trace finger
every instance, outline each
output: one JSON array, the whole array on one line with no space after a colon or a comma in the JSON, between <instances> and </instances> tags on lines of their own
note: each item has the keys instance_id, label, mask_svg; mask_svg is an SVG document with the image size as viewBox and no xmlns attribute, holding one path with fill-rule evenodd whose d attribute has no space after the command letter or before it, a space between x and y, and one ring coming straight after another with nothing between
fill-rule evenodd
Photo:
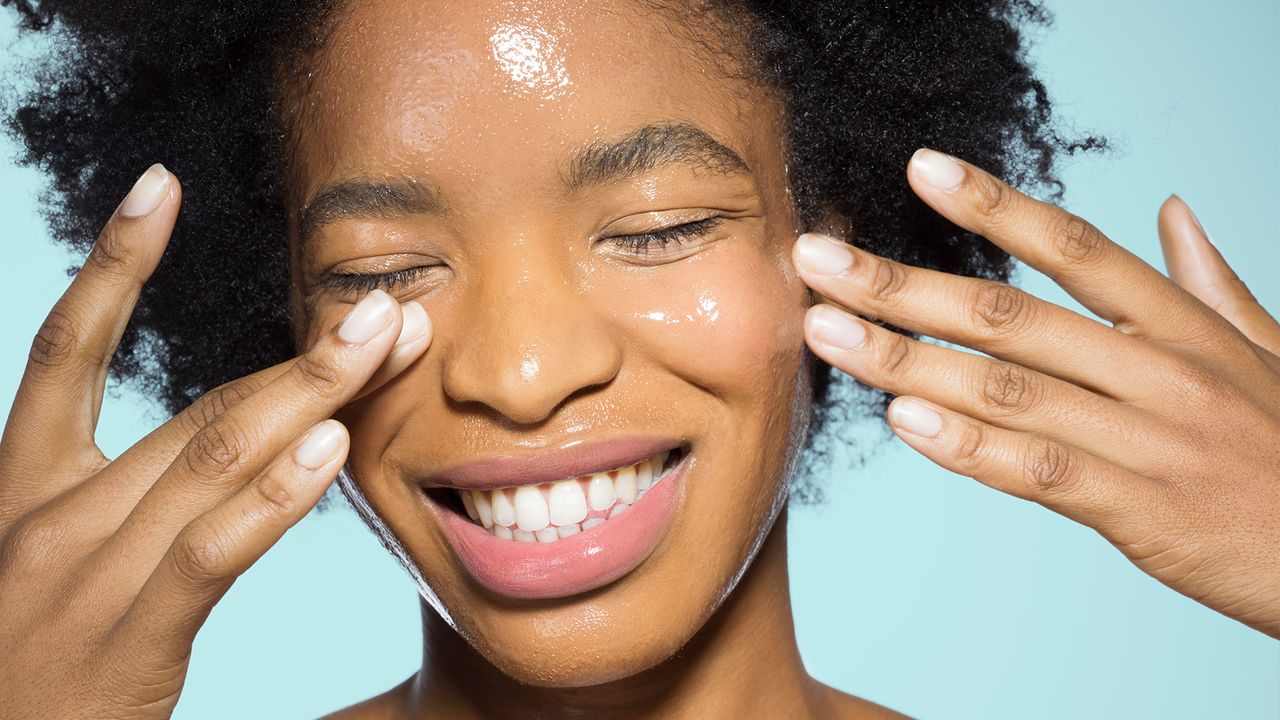
<instances>
[{"instance_id":1,"label":"finger","mask_svg":"<svg viewBox=\"0 0 1280 720\"><path fill-rule=\"evenodd\" d=\"M889 406L889 422L895 433L912 448L947 470L973 478L999 491L1037 503L1075 521L1095 529L1112 542L1137 543L1146 519L1161 511L1167 501L1155 482L1106 462L1082 450L1042 436L999 428L913 397L897 397Z\"/></svg>"},{"instance_id":2,"label":"finger","mask_svg":"<svg viewBox=\"0 0 1280 720\"><path fill-rule=\"evenodd\" d=\"M402 306L404 317L400 339L387 358L352 400L358 400L378 390L388 382L402 373L422 356L432 339L433 329L430 318L425 309L418 302L409 302Z\"/></svg>"},{"instance_id":3,"label":"finger","mask_svg":"<svg viewBox=\"0 0 1280 720\"><path fill-rule=\"evenodd\" d=\"M181 190L177 180L161 165L155 164L141 176L107 222L78 274L46 317L31 346L28 362L13 403L2 440L4 466L20 470L7 473L7 484L0 488L0 505L6 513L19 505L27 505L54 494L80 477L72 472L60 477L54 470L59 467L81 469L103 461L93 439L110 360L129 320L144 283L159 262L178 214Z\"/></svg>"},{"instance_id":4,"label":"finger","mask_svg":"<svg viewBox=\"0 0 1280 720\"><path fill-rule=\"evenodd\" d=\"M1150 351L1144 342L1081 315L1035 297L1008 284L959 276L905 265L866 252L824 235L806 234L799 237L792 251L799 274L810 287L845 308L925 335L969 347L1115 397L1127 397L1149 377L1132 359Z\"/></svg>"},{"instance_id":5,"label":"finger","mask_svg":"<svg viewBox=\"0 0 1280 720\"><path fill-rule=\"evenodd\" d=\"M1162 206L1158 216L1158 230L1165 261L1170 278L1232 324L1253 342L1275 354L1280 354L1280 325L1260 304L1214 246L1191 210L1181 198L1173 194Z\"/></svg>"},{"instance_id":6,"label":"finger","mask_svg":"<svg viewBox=\"0 0 1280 720\"><path fill-rule=\"evenodd\" d=\"M805 321L806 339L816 355L861 382L896 395L919 396L956 412L1009 430L1038 433L1121 464L1148 460L1153 436L1137 413L1128 406L1019 365L918 341L855 317L830 305L820 304L809 308Z\"/></svg>"},{"instance_id":7,"label":"finger","mask_svg":"<svg viewBox=\"0 0 1280 720\"><path fill-rule=\"evenodd\" d=\"M322 421L278 458L262 474L222 504L191 521L175 539L109 638L112 648L132 658L145 658L157 667L169 667L188 658L193 640L212 608L236 580L316 505L344 462L350 442L346 430L337 420Z\"/></svg>"},{"instance_id":8,"label":"finger","mask_svg":"<svg viewBox=\"0 0 1280 720\"><path fill-rule=\"evenodd\" d=\"M96 546L119 529L121 523L194 435L231 408L243 402L289 370L298 358L291 359L225 384L210 391L124 452L103 470L66 493L51 500L45 508L53 515L80 518L77 535L86 546ZM419 303L409 303L402 307L404 311L401 339L373 376L357 394L355 400L375 391L418 359L431 341L430 319Z\"/></svg>"},{"instance_id":9,"label":"finger","mask_svg":"<svg viewBox=\"0 0 1280 720\"><path fill-rule=\"evenodd\" d=\"M231 408L247 399L287 371L297 358L291 359L225 384L210 391L126 450L98 473L46 502L41 511L54 517L76 517L77 537L85 547L97 547L106 538L118 530L123 520L197 432Z\"/></svg>"},{"instance_id":10,"label":"finger","mask_svg":"<svg viewBox=\"0 0 1280 720\"><path fill-rule=\"evenodd\" d=\"M921 149L910 159L908 176L911 186L921 198L949 220L970 231L978 233L1052 279L1087 308L1127 332L1167 339L1182 339L1190 318L1208 316L1187 294L1150 265L1106 237L1090 223L1055 206L1030 198L976 167L936 151Z\"/></svg>"},{"instance_id":11,"label":"finger","mask_svg":"<svg viewBox=\"0 0 1280 720\"><path fill-rule=\"evenodd\" d=\"M315 346L290 366L289 370L255 394L220 415L194 435L99 552L109 568L121 566L112 559L137 558L161 553L182 526L237 490L305 429L329 416L351 400L384 361L402 330L400 306L384 292L375 289L353 309L340 326L323 335Z\"/></svg>"}]
</instances>

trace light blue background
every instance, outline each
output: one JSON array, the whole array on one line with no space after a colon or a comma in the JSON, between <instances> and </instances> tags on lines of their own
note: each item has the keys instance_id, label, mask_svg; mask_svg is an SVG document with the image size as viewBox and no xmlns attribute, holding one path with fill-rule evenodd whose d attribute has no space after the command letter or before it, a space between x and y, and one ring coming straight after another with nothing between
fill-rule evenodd
<instances>
[{"instance_id":1,"label":"light blue background","mask_svg":"<svg viewBox=\"0 0 1280 720\"><path fill-rule=\"evenodd\" d=\"M933 718L1280 718L1280 644L1177 595L1140 573L1091 530L938 469L893 439L864 470L829 480L826 506L791 513L792 583L800 644L810 672L828 683L914 715ZM1058 20L1034 50L1062 117L1117 140L1117 153L1067 164L1068 206L1159 267L1154 211L1171 191L1188 200L1217 244L1268 308L1280 310L1280 255L1276 215L1280 200L1280 4L1273 0L1232 3L1062 0L1051 4ZM420 660L418 601L414 586L344 505L306 519L233 588L199 636L178 718L313 717L385 689L413 672ZM41 178L14 165L11 145L0 148L0 251L7 278L0 285L0 408L11 403L33 331L66 284L66 255L52 248L33 209ZM159 423L144 401L127 394L108 400L99 433L101 446L112 457ZM14 33L6 10L0 33L0 74L10 68ZM1053 300L1071 304L1057 288L1028 273L1024 286Z\"/></svg>"}]
</instances>

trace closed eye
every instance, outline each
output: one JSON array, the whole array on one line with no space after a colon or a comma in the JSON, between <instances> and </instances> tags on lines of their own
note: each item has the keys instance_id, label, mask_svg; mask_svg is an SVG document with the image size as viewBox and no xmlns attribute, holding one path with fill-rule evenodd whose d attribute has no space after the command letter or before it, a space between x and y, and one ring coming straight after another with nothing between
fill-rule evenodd
<instances>
[{"instance_id":1,"label":"closed eye","mask_svg":"<svg viewBox=\"0 0 1280 720\"><path fill-rule=\"evenodd\" d=\"M722 223L725 218L715 216L642 233L606 237L601 239L615 244L637 255L646 255L655 249L660 249L672 244L683 245L708 233Z\"/></svg>"}]
</instances>

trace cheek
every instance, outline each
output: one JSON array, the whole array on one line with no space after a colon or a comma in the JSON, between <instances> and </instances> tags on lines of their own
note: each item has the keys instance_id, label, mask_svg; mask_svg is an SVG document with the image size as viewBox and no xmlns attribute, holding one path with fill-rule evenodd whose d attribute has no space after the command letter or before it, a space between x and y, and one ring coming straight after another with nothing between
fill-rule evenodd
<instances>
[{"instance_id":1,"label":"cheek","mask_svg":"<svg viewBox=\"0 0 1280 720\"><path fill-rule=\"evenodd\" d=\"M802 357L803 323L807 291L789 263L753 248L723 246L669 266L651 269L652 279L634 283L624 292L614 294L608 305L634 349L671 373L720 397L759 396L761 392L782 388Z\"/></svg>"}]
</instances>

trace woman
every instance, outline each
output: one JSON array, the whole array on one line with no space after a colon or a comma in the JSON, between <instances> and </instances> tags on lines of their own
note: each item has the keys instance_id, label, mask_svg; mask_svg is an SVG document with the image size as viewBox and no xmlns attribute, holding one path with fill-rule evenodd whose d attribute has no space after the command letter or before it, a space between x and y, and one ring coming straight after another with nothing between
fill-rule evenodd
<instances>
[{"instance_id":1,"label":"woman","mask_svg":"<svg viewBox=\"0 0 1280 720\"><path fill-rule=\"evenodd\" d=\"M429 655L420 674L340 716L893 716L809 678L796 652L786 585L784 500L827 411L828 365L896 396L887 417L903 440L938 463L1095 527L1141 568L1181 592L1272 635L1280 633L1274 439L1280 426L1280 328L1236 283L1180 201L1163 207L1160 228L1176 284L1111 243L1085 222L996 180L1050 181L1055 142L1038 84L1021 61L1016 27L1028 9L1000 3L953 9L615 3L435 4L390 0L357 4L173 9L114 17L101 4L59 9L79 54L13 117L32 154L64 182L63 229L81 233L126 157L178 151L194 179L181 223L179 175L153 165L117 206L78 277L39 334L2 443L0 498L5 654L0 673L20 715L165 715L178 700L195 631L229 584L313 505L343 465L347 496L420 582ZM123 374L152 381L177 416L112 462L91 445L106 365L119 339ZM1112 326L1053 307L1002 284L1008 251L1045 271ZM999 361L921 343L885 325L968 345Z\"/></svg>"}]
</instances>

